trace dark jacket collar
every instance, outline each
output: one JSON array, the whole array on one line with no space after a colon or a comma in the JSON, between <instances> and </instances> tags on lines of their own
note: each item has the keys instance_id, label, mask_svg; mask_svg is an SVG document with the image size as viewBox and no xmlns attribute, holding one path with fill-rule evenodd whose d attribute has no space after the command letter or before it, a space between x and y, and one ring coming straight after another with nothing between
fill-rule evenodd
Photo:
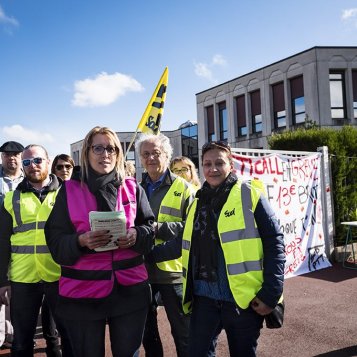
<instances>
[{"instance_id":1,"label":"dark jacket collar","mask_svg":"<svg viewBox=\"0 0 357 357\"><path fill-rule=\"evenodd\" d=\"M63 181L53 174L49 174L51 180L49 184L42 189L48 192L55 191L61 186L62 182ZM22 180L16 188L22 192L34 192L35 189L32 186L26 177L25 177L23 181Z\"/></svg>"}]
</instances>

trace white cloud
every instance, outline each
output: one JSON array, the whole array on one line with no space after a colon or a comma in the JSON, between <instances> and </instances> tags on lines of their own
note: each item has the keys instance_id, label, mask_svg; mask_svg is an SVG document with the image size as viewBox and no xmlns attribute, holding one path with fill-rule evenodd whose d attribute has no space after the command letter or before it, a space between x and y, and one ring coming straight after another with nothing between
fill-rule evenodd
<instances>
[{"instance_id":1,"label":"white cloud","mask_svg":"<svg viewBox=\"0 0 357 357\"><path fill-rule=\"evenodd\" d=\"M205 78L211 81L213 80L212 73L213 72L209 69L209 65L208 65L204 63L196 63L194 64L195 68L195 73L197 76Z\"/></svg>"},{"instance_id":2,"label":"white cloud","mask_svg":"<svg viewBox=\"0 0 357 357\"><path fill-rule=\"evenodd\" d=\"M207 79L211 82L213 83L217 83L218 82L214 77L213 73L213 69L227 65L227 61L226 60L222 55L218 54L217 54L212 57L212 60L208 63L201 62L195 63L194 61L194 71L197 76Z\"/></svg>"},{"instance_id":3,"label":"white cloud","mask_svg":"<svg viewBox=\"0 0 357 357\"><path fill-rule=\"evenodd\" d=\"M16 125L0 127L0 145L7 141L15 141L19 142L25 146L32 144L37 144L41 145L46 148L49 155L50 159L52 159L57 155L61 153L65 153L70 155L70 144L76 141L77 139L73 133L69 134L65 131L62 132L54 129L53 133L37 131L23 127L23 126L16 124Z\"/></svg>"},{"instance_id":4,"label":"white cloud","mask_svg":"<svg viewBox=\"0 0 357 357\"><path fill-rule=\"evenodd\" d=\"M1 24L5 25L5 29L9 32L11 32L10 27L18 26L19 24L17 20L15 18L7 16L1 6L0 7L0 24Z\"/></svg>"},{"instance_id":5,"label":"white cloud","mask_svg":"<svg viewBox=\"0 0 357 357\"><path fill-rule=\"evenodd\" d=\"M225 66L227 63L226 59L221 55L220 54L216 54L216 56L215 54L212 60L212 64L214 65L218 65Z\"/></svg>"},{"instance_id":6,"label":"white cloud","mask_svg":"<svg viewBox=\"0 0 357 357\"><path fill-rule=\"evenodd\" d=\"M357 28L357 8L353 8L349 9L346 9L342 11L342 15L341 17L342 21L347 22L352 22Z\"/></svg>"},{"instance_id":7,"label":"white cloud","mask_svg":"<svg viewBox=\"0 0 357 357\"><path fill-rule=\"evenodd\" d=\"M16 124L11 126L6 126L0 129L3 137L4 137L4 141L8 141L12 140L21 142L23 145L34 144L40 144L44 146L49 143L53 143L55 141L52 135L48 133L37 131L31 129L25 128L20 125Z\"/></svg>"},{"instance_id":8,"label":"white cloud","mask_svg":"<svg viewBox=\"0 0 357 357\"><path fill-rule=\"evenodd\" d=\"M113 74L107 74L106 72L102 72L93 79L89 78L83 80L79 80L74 83L74 87L75 91L72 103L74 106L83 107L89 107L106 106L111 104L116 101L119 97L123 96L128 92L139 92L144 90L143 86L136 80L130 76L123 74L117 72Z\"/></svg>"}]
</instances>

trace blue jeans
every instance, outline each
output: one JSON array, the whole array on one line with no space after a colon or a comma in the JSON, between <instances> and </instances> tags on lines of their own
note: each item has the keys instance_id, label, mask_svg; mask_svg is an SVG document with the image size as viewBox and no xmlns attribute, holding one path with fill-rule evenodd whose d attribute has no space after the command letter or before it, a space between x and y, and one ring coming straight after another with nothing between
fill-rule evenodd
<instances>
[{"instance_id":1,"label":"blue jeans","mask_svg":"<svg viewBox=\"0 0 357 357\"><path fill-rule=\"evenodd\" d=\"M107 319L95 320L65 320L65 325L73 347L76 357L103 357L105 354L105 333L106 325L108 322L110 336L112 357L130 357L137 356L142 340L145 321L147 313L147 307L122 315L111 317Z\"/></svg>"},{"instance_id":2,"label":"blue jeans","mask_svg":"<svg viewBox=\"0 0 357 357\"><path fill-rule=\"evenodd\" d=\"M163 357L163 351L158 328L157 315L157 303L155 298L159 291L171 328L171 330L175 344L178 357L188 357L188 340L190 317L183 313L182 304L182 296L183 288L182 284L151 284L153 303L149 310L145 327L143 342L146 357Z\"/></svg>"},{"instance_id":3,"label":"blue jeans","mask_svg":"<svg viewBox=\"0 0 357 357\"><path fill-rule=\"evenodd\" d=\"M252 308L240 309L233 303L215 300L200 296L194 296L190 327L189 352L189 357L200 357L207 356L211 347L212 341L220 330L221 328L225 329L231 356L240 357L252 357L256 356L257 341L260 335L260 331L263 321L263 316L258 315Z\"/></svg>"},{"instance_id":4,"label":"blue jeans","mask_svg":"<svg viewBox=\"0 0 357 357\"><path fill-rule=\"evenodd\" d=\"M34 348L33 341L36 330L38 315L45 295L48 305L52 313L61 336L62 348L62 356L69 357L73 356L69 341L63 326L62 321L54 312L58 297L58 282L48 283L49 282L29 283L21 283L11 282L11 299L10 303L11 317L14 330L14 339L12 344L11 353L12 356L33 357L33 350Z\"/></svg>"}]
</instances>

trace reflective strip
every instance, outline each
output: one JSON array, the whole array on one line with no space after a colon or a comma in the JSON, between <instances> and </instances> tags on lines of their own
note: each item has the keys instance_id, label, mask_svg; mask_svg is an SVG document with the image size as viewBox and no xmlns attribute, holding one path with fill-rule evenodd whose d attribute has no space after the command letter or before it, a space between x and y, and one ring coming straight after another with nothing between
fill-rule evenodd
<instances>
[{"instance_id":1,"label":"reflective strip","mask_svg":"<svg viewBox=\"0 0 357 357\"><path fill-rule=\"evenodd\" d=\"M21 233L37 229L44 229L46 221L40 221L38 222L34 222L30 223L22 224L18 226L13 228L14 233Z\"/></svg>"},{"instance_id":2,"label":"reflective strip","mask_svg":"<svg viewBox=\"0 0 357 357\"><path fill-rule=\"evenodd\" d=\"M160 210L161 215L162 214L165 214L180 218L182 217L181 215L181 211L177 209L170 207L166 206L162 206Z\"/></svg>"},{"instance_id":3,"label":"reflective strip","mask_svg":"<svg viewBox=\"0 0 357 357\"><path fill-rule=\"evenodd\" d=\"M191 242L187 240L183 240L182 243L182 249L186 250L190 250L190 248Z\"/></svg>"},{"instance_id":4,"label":"reflective strip","mask_svg":"<svg viewBox=\"0 0 357 357\"><path fill-rule=\"evenodd\" d=\"M36 253L42 254L46 253L50 253L49 249L47 245L40 245L36 246Z\"/></svg>"},{"instance_id":5,"label":"reflective strip","mask_svg":"<svg viewBox=\"0 0 357 357\"><path fill-rule=\"evenodd\" d=\"M12 245L11 248L11 253L22 254L34 254L35 252L35 247L33 246L26 246ZM43 254L50 253L50 252L47 245L38 245L40 246L36 246L36 253L39 254Z\"/></svg>"},{"instance_id":6,"label":"reflective strip","mask_svg":"<svg viewBox=\"0 0 357 357\"><path fill-rule=\"evenodd\" d=\"M20 211L20 192L19 190L15 190L13 194L12 201L12 202L14 213L16 224L17 226L21 226L22 224L21 216Z\"/></svg>"},{"instance_id":7,"label":"reflective strip","mask_svg":"<svg viewBox=\"0 0 357 357\"><path fill-rule=\"evenodd\" d=\"M242 202L244 202L243 207L243 214L245 222L245 228L249 233L252 237L257 237L257 236L254 232L256 231L255 224L253 208L253 205L251 195L251 188L249 184L244 184L244 182L241 186L242 194Z\"/></svg>"},{"instance_id":8,"label":"reflective strip","mask_svg":"<svg viewBox=\"0 0 357 357\"><path fill-rule=\"evenodd\" d=\"M229 275L234 275L243 274L252 271L261 271L262 269L262 261L260 260L258 261L248 261L240 263L232 264L228 264L227 267Z\"/></svg>"},{"instance_id":9,"label":"reflective strip","mask_svg":"<svg viewBox=\"0 0 357 357\"><path fill-rule=\"evenodd\" d=\"M184 267L183 266L182 274L185 279L187 275L187 269Z\"/></svg>"},{"instance_id":10,"label":"reflective strip","mask_svg":"<svg viewBox=\"0 0 357 357\"><path fill-rule=\"evenodd\" d=\"M34 254L34 246L16 246L12 245L11 248L11 253L22 254Z\"/></svg>"},{"instance_id":11,"label":"reflective strip","mask_svg":"<svg viewBox=\"0 0 357 357\"><path fill-rule=\"evenodd\" d=\"M253 231L250 231L250 229L242 229L225 232L221 234L222 243L226 243L240 240L249 239L253 239L258 238L259 234L258 230L254 227Z\"/></svg>"},{"instance_id":12,"label":"reflective strip","mask_svg":"<svg viewBox=\"0 0 357 357\"><path fill-rule=\"evenodd\" d=\"M226 243L240 240L249 239L254 239L259 237L259 231L255 226L254 213L252 209L251 188L249 184L243 183L241 186L242 202L245 202L247 204L243 204L243 213L245 224L245 228L237 230L228 231L221 234L222 243Z\"/></svg>"}]
</instances>

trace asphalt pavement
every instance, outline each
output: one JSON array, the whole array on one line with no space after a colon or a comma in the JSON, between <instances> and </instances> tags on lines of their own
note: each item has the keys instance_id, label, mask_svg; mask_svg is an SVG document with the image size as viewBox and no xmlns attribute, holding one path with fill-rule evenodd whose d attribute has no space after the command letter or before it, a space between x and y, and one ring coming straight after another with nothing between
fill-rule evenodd
<instances>
[{"instance_id":1,"label":"asphalt pavement","mask_svg":"<svg viewBox=\"0 0 357 357\"><path fill-rule=\"evenodd\" d=\"M334 263L332 267L320 270L303 275L287 279L284 286L285 308L285 318L283 328L274 330L262 329L257 352L257 357L357 357L357 270L344 268L341 263ZM176 357L175 347L170 333L170 329L163 307L159 311L160 331L164 347L165 357ZM223 357L230 356L225 335L223 331L218 339L217 357ZM44 356L44 342L39 332L36 337L37 344L35 356L40 357ZM105 357L111 357L109 340L107 337L107 352ZM0 350L0 355L10 356L8 349ZM140 356L145 356L142 348Z\"/></svg>"}]
</instances>

